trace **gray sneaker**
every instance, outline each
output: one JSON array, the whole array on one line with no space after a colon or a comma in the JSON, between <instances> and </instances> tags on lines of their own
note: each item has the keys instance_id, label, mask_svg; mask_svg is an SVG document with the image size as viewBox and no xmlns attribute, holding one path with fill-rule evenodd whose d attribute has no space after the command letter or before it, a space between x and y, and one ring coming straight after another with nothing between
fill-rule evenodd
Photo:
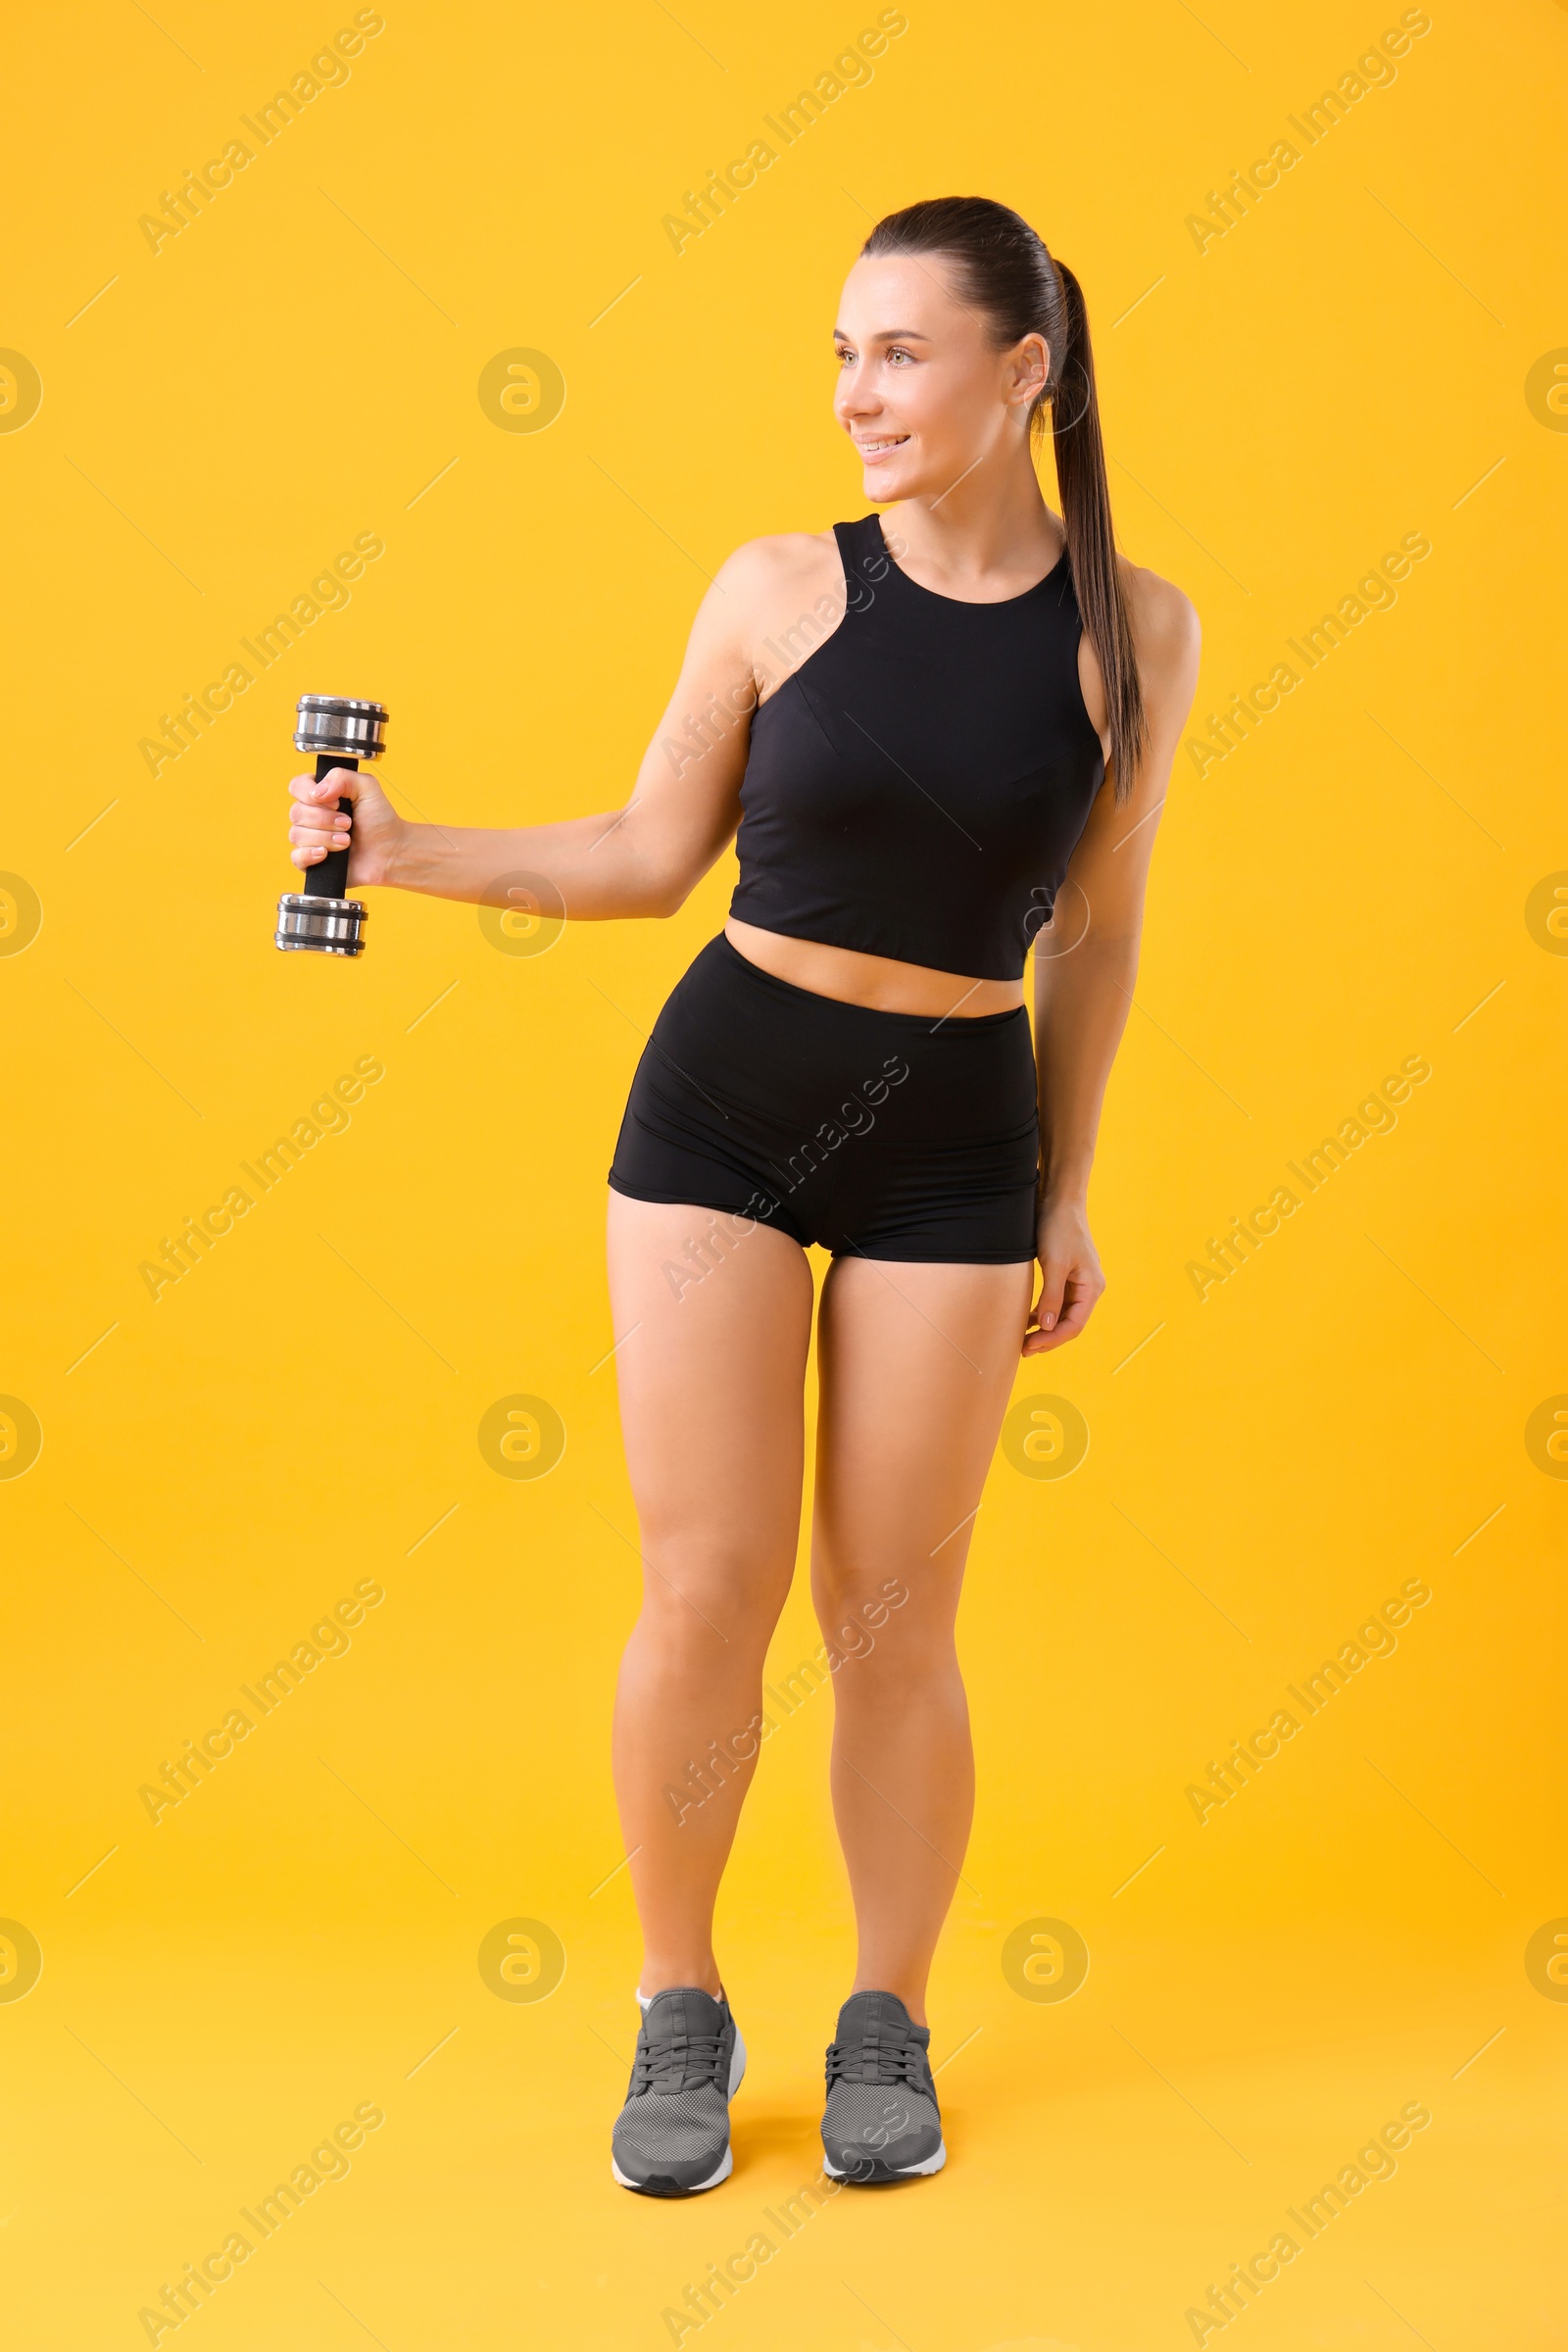
<instances>
[{"instance_id":1,"label":"gray sneaker","mask_svg":"<svg viewBox=\"0 0 1568 2352\"><path fill-rule=\"evenodd\" d=\"M940 2117L929 2061L929 2029L914 2026L900 1998L885 1991L863 1990L853 1994L840 2011L836 2039L826 2052L827 2102L823 2122L824 2169L830 2178L857 2183L882 2182L938 2172L947 2161Z\"/></svg>"},{"instance_id":2,"label":"gray sneaker","mask_svg":"<svg viewBox=\"0 0 1568 2352\"><path fill-rule=\"evenodd\" d=\"M726 2000L695 1987L677 1987L657 1993L643 2014L627 2099L612 2132L612 2174L621 2186L654 2196L680 2197L714 2187L732 2173L728 2104L745 2072L746 2052Z\"/></svg>"}]
</instances>

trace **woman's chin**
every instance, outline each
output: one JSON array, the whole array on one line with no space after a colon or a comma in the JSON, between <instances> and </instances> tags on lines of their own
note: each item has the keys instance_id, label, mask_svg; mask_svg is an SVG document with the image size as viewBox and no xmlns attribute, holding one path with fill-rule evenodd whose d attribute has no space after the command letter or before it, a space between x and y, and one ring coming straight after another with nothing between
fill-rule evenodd
<instances>
[{"instance_id":1,"label":"woman's chin","mask_svg":"<svg viewBox=\"0 0 1568 2352\"><path fill-rule=\"evenodd\" d=\"M910 497L915 483L915 469L893 461L862 466L862 489L866 498L877 505L885 505Z\"/></svg>"},{"instance_id":2,"label":"woman's chin","mask_svg":"<svg viewBox=\"0 0 1568 2352\"><path fill-rule=\"evenodd\" d=\"M879 465L862 466L863 493L869 501L885 506L897 502L937 501L955 486L953 474L940 475L930 467L913 462L889 461Z\"/></svg>"}]
</instances>

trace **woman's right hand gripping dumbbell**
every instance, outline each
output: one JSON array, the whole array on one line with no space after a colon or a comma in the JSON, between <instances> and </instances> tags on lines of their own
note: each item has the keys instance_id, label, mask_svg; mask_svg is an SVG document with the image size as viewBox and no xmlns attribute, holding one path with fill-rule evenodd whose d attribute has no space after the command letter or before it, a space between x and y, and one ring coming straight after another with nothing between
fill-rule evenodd
<instances>
[{"instance_id":1,"label":"woman's right hand gripping dumbbell","mask_svg":"<svg viewBox=\"0 0 1568 2352\"><path fill-rule=\"evenodd\" d=\"M334 851L349 850L348 882L349 889L392 882L397 849L412 827L396 812L373 773L359 769L335 768L318 780L312 773L299 773L290 780L290 862L305 872ZM338 800L350 801L352 811L339 811Z\"/></svg>"}]
</instances>

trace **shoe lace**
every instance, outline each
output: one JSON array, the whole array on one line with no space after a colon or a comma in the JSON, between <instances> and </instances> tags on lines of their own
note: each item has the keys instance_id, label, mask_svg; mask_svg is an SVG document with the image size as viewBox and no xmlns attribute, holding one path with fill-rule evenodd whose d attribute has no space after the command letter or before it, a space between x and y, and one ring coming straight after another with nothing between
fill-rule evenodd
<instances>
[{"instance_id":1,"label":"shoe lace","mask_svg":"<svg viewBox=\"0 0 1568 2352\"><path fill-rule=\"evenodd\" d=\"M719 2082L722 2053L722 2033L693 2034L679 2032L655 2043L644 2034L639 2035L634 2063L632 2090L634 2095L657 2090L681 2091Z\"/></svg>"},{"instance_id":2,"label":"shoe lace","mask_svg":"<svg viewBox=\"0 0 1568 2352\"><path fill-rule=\"evenodd\" d=\"M827 2047L825 2072L828 2088L841 2080L890 2085L906 2082L920 2089L923 2053L919 2044L911 2040L892 2040L868 2033L858 2042L833 2043Z\"/></svg>"}]
</instances>

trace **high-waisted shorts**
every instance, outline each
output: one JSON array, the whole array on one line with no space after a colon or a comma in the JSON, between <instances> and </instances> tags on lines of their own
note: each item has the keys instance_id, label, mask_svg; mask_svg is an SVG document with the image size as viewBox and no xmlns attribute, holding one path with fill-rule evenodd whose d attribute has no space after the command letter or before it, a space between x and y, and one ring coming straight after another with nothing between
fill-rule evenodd
<instances>
[{"instance_id":1,"label":"high-waisted shorts","mask_svg":"<svg viewBox=\"0 0 1568 2352\"><path fill-rule=\"evenodd\" d=\"M806 1245L883 1260L1016 1264L1034 1256L1039 1135L1031 1030L1023 1005L997 1014L942 1019L863 1007L800 989L753 965L721 933L702 951L667 1000L635 1073L609 1178L612 1190L641 1200L700 1206L767 1223Z\"/></svg>"}]
</instances>

